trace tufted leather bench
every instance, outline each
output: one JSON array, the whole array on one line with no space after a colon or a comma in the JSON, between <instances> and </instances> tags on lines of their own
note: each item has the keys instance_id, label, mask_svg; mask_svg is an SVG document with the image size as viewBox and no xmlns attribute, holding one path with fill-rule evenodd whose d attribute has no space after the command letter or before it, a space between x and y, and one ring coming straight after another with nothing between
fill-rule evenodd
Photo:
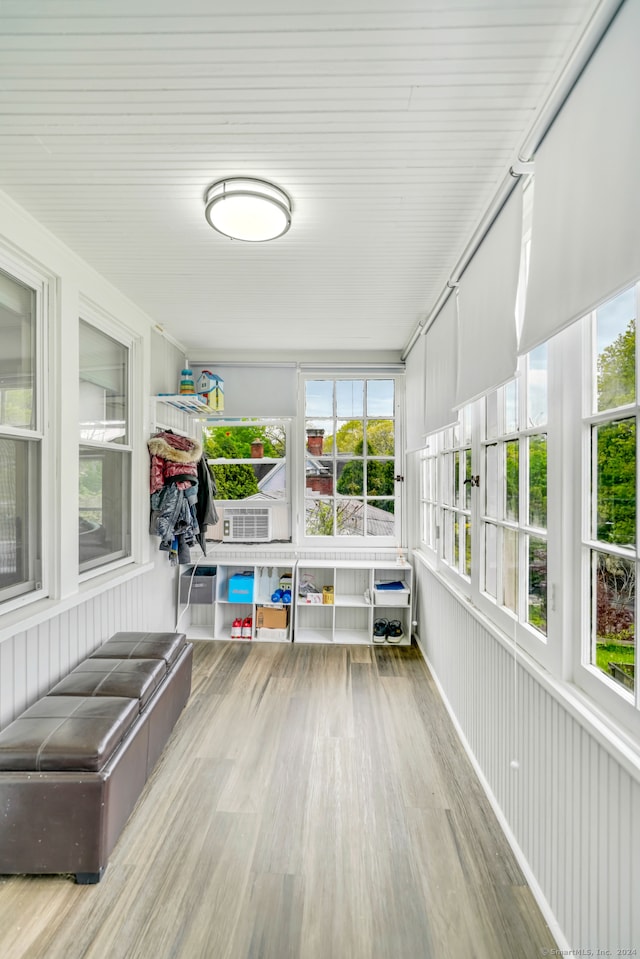
<instances>
[{"instance_id":1,"label":"tufted leather bench","mask_svg":"<svg viewBox=\"0 0 640 959\"><path fill-rule=\"evenodd\" d=\"M93 697L122 696L137 700L140 712L145 707L153 693L167 674L166 663L162 660L133 660L90 658L81 663L49 692L49 696L89 696Z\"/></svg>"},{"instance_id":2,"label":"tufted leather bench","mask_svg":"<svg viewBox=\"0 0 640 959\"><path fill-rule=\"evenodd\" d=\"M191 685L192 647L181 633L118 633L0 733L0 874L74 873L79 884L99 882L111 852L189 696Z\"/></svg>"}]
</instances>

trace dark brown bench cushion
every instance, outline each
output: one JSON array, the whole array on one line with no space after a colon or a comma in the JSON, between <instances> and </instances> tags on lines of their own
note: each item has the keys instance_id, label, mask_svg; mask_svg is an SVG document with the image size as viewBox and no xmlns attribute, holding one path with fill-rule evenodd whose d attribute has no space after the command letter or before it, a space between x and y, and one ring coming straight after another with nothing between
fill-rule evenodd
<instances>
[{"instance_id":1,"label":"dark brown bench cushion","mask_svg":"<svg viewBox=\"0 0 640 959\"><path fill-rule=\"evenodd\" d=\"M186 644L186 635L182 633L166 632L118 632L93 653L91 658L151 659L164 659L168 670L175 662L181 650Z\"/></svg>"},{"instance_id":2,"label":"dark brown bench cushion","mask_svg":"<svg viewBox=\"0 0 640 959\"><path fill-rule=\"evenodd\" d=\"M141 711L166 674L165 662L157 659L140 659L134 660L89 658L81 663L49 692L50 696L64 695L71 696L115 696L138 699Z\"/></svg>"},{"instance_id":3,"label":"dark brown bench cushion","mask_svg":"<svg viewBox=\"0 0 640 959\"><path fill-rule=\"evenodd\" d=\"M139 704L137 699L113 697L45 696L29 708L0 733L0 771L99 771L119 744L139 714Z\"/></svg>"}]
</instances>

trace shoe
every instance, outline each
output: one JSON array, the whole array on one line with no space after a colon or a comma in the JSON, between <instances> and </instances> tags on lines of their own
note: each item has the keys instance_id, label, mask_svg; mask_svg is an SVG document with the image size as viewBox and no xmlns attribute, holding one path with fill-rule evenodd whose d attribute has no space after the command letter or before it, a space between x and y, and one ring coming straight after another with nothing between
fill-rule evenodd
<instances>
[{"instance_id":1,"label":"shoe","mask_svg":"<svg viewBox=\"0 0 640 959\"><path fill-rule=\"evenodd\" d=\"M231 631L231 639L242 639L242 620L239 618L235 618L232 624Z\"/></svg>"},{"instance_id":2,"label":"shoe","mask_svg":"<svg viewBox=\"0 0 640 959\"><path fill-rule=\"evenodd\" d=\"M246 617L242 624L241 634L241 638L250 640L252 637L252 617Z\"/></svg>"},{"instance_id":3,"label":"shoe","mask_svg":"<svg viewBox=\"0 0 640 959\"><path fill-rule=\"evenodd\" d=\"M387 632L389 624L387 620L382 618L374 621L373 628L373 639L374 643L381 643L385 642L387 636Z\"/></svg>"},{"instance_id":4,"label":"shoe","mask_svg":"<svg viewBox=\"0 0 640 959\"><path fill-rule=\"evenodd\" d=\"M403 630L400 621L396 620L390 620L387 626L386 635L387 640L391 643L399 643L403 636Z\"/></svg>"}]
</instances>

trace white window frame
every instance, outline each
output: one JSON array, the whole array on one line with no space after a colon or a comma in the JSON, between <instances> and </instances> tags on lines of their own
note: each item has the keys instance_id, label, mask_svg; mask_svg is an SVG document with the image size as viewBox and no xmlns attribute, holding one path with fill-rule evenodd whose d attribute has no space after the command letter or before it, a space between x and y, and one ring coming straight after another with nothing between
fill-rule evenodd
<instances>
[{"instance_id":1,"label":"white window frame","mask_svg":"<svg viewBox=\"0 0 640 959\"><path fill-rule=\"evenodd\" d=\"M36 384L35 425L33 429L23 429L0 424L0 435L9 439L21 439L38 444L40 449L39 504L41 523L39 549L41 562L36 565L33 588L25 590L19 583L14 589L5 591L5 597L0 600L0 617L48 596L51 590L52 548L53 537L50 522L47 518L53 516L58 487L57 478L45 482L45 477L53 477L53 471L50 451L52 439L50 410L52 406L50 392L49 359L49 319L52 310L55 285L54 278L30 262L0 247L0 269L11 278L33 290L35 294L35 316L34 333L36 341L35 358L35 380Z\"/></svg>"},{"instance_id":2,"label":"white window frame","mask_svg":"<svg viewBox=\"0 0 640 959\"><path fill-rule=\"evenodd\" d=\"M224 507L232 507L252 504L274 510L281 506L286 508L288 516L287 522L290 533L289 540L285 543L279 540L271 541L275 545L289 545L293 542L294 532L292 501L292 456L294 444L292 440L292 418L279 416L271 417L266 416L258 418L250 417L241 420L228 418L224 419L209 420L202 422L202 439L204 447L204 435L207 428L227 427L231 429L239 427L258 427L278 426L283 428L285 433L285 498L278 502L266 500L258 500L254 501L245 499L227 500L215 495L215 503L224 511ZM257 460L244 459L206 458L209 466L230 464L249 465ZM259 545L268 546L269 542ZM273 460L274 464L280 460Z\"/></svg>"},{"instance_id":3,"label":"white window frame","mask_svg":"<svg viewBox=\"0 0 640 959\"><path fill-rule=\"evenodd\" d=\"M335 535L331 536L306 536L306 476L305 472L306 434L306 382L314 380L325 380L335 382L342 380L394 380L394 476L402 475L404 423L403 415L404 403L404 378L395 371L370 368L339 371L334 368L324 370L310 370L301 374L299 396L299 454L296 487L298 507L297 542L304 547L355 549L374 549L402 546L404 494L402 481L395 481L394 497L394 534L389 536L364 535L360 536ZM389 418L385 417L368 416L365 409L363 420Z\"/></svg>"},{"instance_id":4,"label":"white window frame","mask_svg":"<svg viewBox=\"0 0 640 959\"><path fill-rule=\"evenodd\" d=\"M125 550L96 563L78 572L78 580L82 583L124 566L128 566L140 559L139 537L135 534L143 519L134 494L140 473L136 466L134 434L136 429L136 407L142 416L142 410L134 391L134 385L139 378L140 362L139 339L122 323L92 302L81 296L77 330L83 322L116 341L128 351L127 378L127 442L120 444L84 440L80 438L78 424L76 424L76 457L79 463L80 446L126 454L129 456L129 506L130 526L128 540ZM78 535L76 535L76 554L78 547ZM80 371L78 362L78 381Z\"/></svg>"},{"instance_id":5,"label":"white window frame","mask_svg":"<svg viewBox=\"0 0 640 959\"><path fill-rule=\"evenodd\" d=\"M472 403L459 410L457 423L428 436L425 447L419 454L420 470L420 548L440 574L451 581L457 590L471 598L477 563L477 546L474 534L474 503L478 493L474 482L467 484L460 476L456 485L455 476L456 462L463 465L463 475L470 480L477 475L477 427L478 403ZM471 529L471 571L467 573L465 559L466 529L462 536L464 546L458 551L457 563L453 554L451 562L447 555L447 524L452 528L452 549L455 554L455 526L456 516L459 524L468 518ZM436 482L431 497L425 495L425 482L429 468ZM432 543L425 538L428 521L434 525ZM466 450L471 452L471 474L466 477Z\"/></svg>"},{"instance_id":6,"label":"white window frame","mask_svg":"<svg viewBox=\"0 0 640 959\"><path fill-rule=\"evenodd\" d=\"M486 447L494 438L484 439L484 400L476 401L472 453L473 472L480 474L480 488L473 492L471 516L473 540L471 581L467 584L461 574L443 562L441 540L434 551L424 539L424 512L433 502L422 489L420 496L420 554L461 595L465 595L516 654L525 653L548 671L551 682L570 683L575 700L581 698L586 713L612 719L622 727L640 736L640 684L637 680L634 696L590 662L591 586L589 563L590 550L600 545L591 538L591 424L621 418L633 411L640 423L640 339L636 344L636 403L595 414L585 398L592 396L595 365L592 361L592 315L569 326L548 342L548 416L545 428L527 426L499 438L526 437L544 431L547 437L547 638L485 593L479 586L484 582L485 531L484 500L486 480ZM527 522L502 524L518 530L521 543L526 542L526 534L538 532L527 523L528 474L526 456L520 456L519 519ZM430 456L439 456L448 449L442 436L434 433L418 456L420 480L423 484L424 464ZM520 610L526 616L528 556L521 544L519 569ZM521 424L526 402L526 376L521 369L519 399ZM640 455L636 458L637 520L640 524ZM443 493L438 489L435 506L440 521ZM635 559L640 573L640 544L636 544ZM612 547L611 552L629 555L629 550ZM640 442L640 428L636 427L636 450ZM636 611L640 604L640 597L636 593Z\"/></svg>"},{"instance_id":7,"label":"white window frame","mask_svg":"<svg viewBox=\"0 0 640 959\"><path fill-rule=\"evenodd\" d=\"M571 649L573 674L577 683L594 702L602 706L624 724L633 728L640 736L640 678L638 674L638 631L640 607L638 592L638 574L640 570L640 548L638 530L640 523L640 455L640 342L638 338L638 321L640 317L640 280L635 285L636 315L636 353L635 357L636 397L635 402L602 411L595 411L595 383L597 352L596 339L596 309L576 323L581 349L577 352L581 359L580 380L582 384L581 407L577 414L576 432L580 438L580 455L578 459L582 492L578 533L579 553L575 552L578 574L575 578L575 590L579 598L580 641ZM636 676L634 691L626 689L591 662L592 595L591 590L591 556L593 550L619 555L635 563L636 572L635 622ZM636 428L636 540L635 549L606 543L592 538L592 512L594 504L591 494L592 458L592 427L635 416ZM615 297L606 297L604 304Z\"/></svg>"}]
</instances>

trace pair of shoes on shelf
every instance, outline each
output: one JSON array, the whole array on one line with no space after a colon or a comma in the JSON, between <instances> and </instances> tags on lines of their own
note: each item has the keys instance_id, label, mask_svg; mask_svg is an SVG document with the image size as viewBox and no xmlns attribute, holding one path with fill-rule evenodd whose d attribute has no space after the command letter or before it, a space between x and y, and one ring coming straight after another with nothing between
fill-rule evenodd
<instances>
[{"instance_id":1,"label":"pair of shoes on shelf","mask_svg":"<svg viewBox=\"0 0 640 959\"><path fill-rule=\"evenodd\" d=\"M252 639L252 617L247 617L243 618L237 617L232 624L230 638L233 639Z\"/></svg>"},{"instance_id":2,"label":"pair of shoes on shelf","mask_svg":"<svg viewBox=\"0 0 640 959\"><path fill-rule=\"evenodd\" d=\"M382 643L386 641L393 643L399 643L404 636L401 623L397 620L388 620L380 618L374 621L373 636L374 643Z\"/></svg>"}]
</instances>

